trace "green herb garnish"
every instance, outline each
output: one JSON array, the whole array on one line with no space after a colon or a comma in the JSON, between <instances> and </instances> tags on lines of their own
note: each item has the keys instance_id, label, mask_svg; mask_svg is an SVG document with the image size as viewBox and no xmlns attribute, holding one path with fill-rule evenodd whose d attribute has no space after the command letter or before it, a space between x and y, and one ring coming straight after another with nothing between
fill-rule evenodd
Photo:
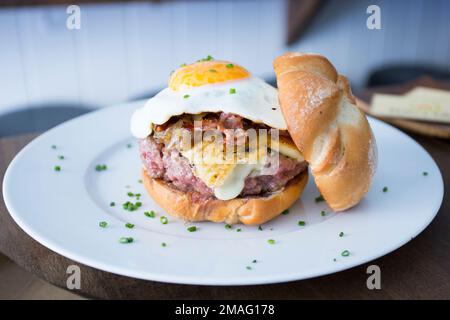
<instances>
[{"instance_id":1,"label":"green herb garnish","mask_svg":"<svg viewBox=\"0 0 450 320\"><path fill-rule=\"evenodd\" d=\"M164 242L162 242L161 245L162 247L166 247L168 245Z\"/></svg>"},{"instance_id":2,"label":"green herb garnish","mask_svg":"<svg viewBox=\"0 0 450 320\"><path fill-rule=\"evenodd\" d=\"M55 166L54 169L54 171L58 172L61 171L61 167L59 166Z\"/></svg>"},{"instance_id":3,"label":"green herb garnish","mask_svg":"<svg viewBox=\"0 0 450 320\"><path fill-rule=\"evenodd\" d=\"M51 148L53 149L57 149L57 146L56 145L52 145Z\"/></svg>"},{"instance_id":4,"label":"green herb garnish","mask_svg":"<svg viewBox=\"0 0 450 320\"><path fill-rule=\"evenodd\" d=\"M231 63L230 63L225 66L228 68L232 68L235 66Z\"/></svg>"},{"instance_id":5,"label":"green herb garnish","mask_svg":"<svg viewBox=\"0 0 450 320\"><path fill-rule=\"evenodd\" d=\"M425 171L421 174L423 174L423 176L428 176L428 172Z\"/></svg>"},{"instance_id":6,"label":"green herb garnish","mask_svg":"<svg viewBox=\"0 0 450 320\"><path fill-rule=\"evenodd\" d=\"M63 160L66 158L62 155L59 155L58 158L59 160Z\"/></svg>"},{"instance_id":7,"label":"green herb garnish","mask_svg":"<svg viewBox=\"0 0 450 320\"><path fill-rule=\"evenodd\" d=\"M253 263L257 263L257 260L255 259L251 262Z\"/></svg>"},{"instance_id":8,"label":"green herb garnish","mask_svg":"<svg viewBox=\"0 0 450 320\"><path fill-rule=\"evenodd\" d=\"M102 221L100 222L99 223L99 227L104 228L106 228L108 224L106 221Z\"/></svg>"},{"instance_id":9,"label":"green herb garnish","mask_svg":"<svg viewBox=\"0 0 450 320\"><path fill-rule=\"evenodd\" d=\"M235 231L237 232L241 232L242 230L243 229L239 228Z\"/></svg>"},{"instance_id":10,"label":"green herb garnish","mask_svg":"<svg viewBox=\"0 0 450 320\"><path fill-rule=\"evenodd\" d=\"M125 226L125 227L130 229L134 228L135 225L130 223L126 223Z\"/></svg>"},{"instance_id":11,"label":"green herb garnish","mask_svg":"<svg viewBox=\"0 0 450 320\"><path fill-rule=\"evenodd\" d=\"M194 232L197 231L197 227L195 226L191 226L186 229L190 232Z\"/></svg>"},{"instance_id":12,"label":"green herb garnish","mask_svg":"<svg viewBox=\"0 0 450 320\"><path fill-rule=\"evenodd\" d=\"M263 229L261 225L259 225L258 228L259 231L263 231Z\"/></svg>"},{"instance_id":13,"label":"green herb garnish","mask_svg":"<svg viewBox=\"0 0 450 320\"><path fill-rule=\"evenodd\" d=\"M115 206L115 202L110 202L110 206L113 207Z\"/></svg>"},{"instance_id":14,"label":"green herb garnish","mask_svg":"<svg viewBox=\"0 0 450 320\"><path fill-rule=\"evenodd\" d=\"M191 96L188 94L186 94L182 97L185 99L189 98Z\"/></svg>"},{"instance_id":15,"label":"green herb garnish","mask_svg":"<svg viewBox=\"0 0 450 320\"><path fill-rule=\"evenodd\" d=\"M343 237L344 236L344 232L340 232L339 235L339 237Z\"/></svg>"},{"instance_id":16,"label":"green herb garnish","mask_svg":"<svg viewBox=\"0 0 450 320\"><path fill-rule=\"evenodd\" d=\"M99 164L95 166L95 170L98 171L98 172L107 170L107 166L104 164Z\"/></svg>"},{"instance_id":17,"label":"green herb garnish","mask_svg":"<svg viewBox=\"0 0 450 320\"><path fill-rule=\"evenodd\" d=\"M228 224L226 224L225 227L225 229L229 229L228 230L232 229L232 225Z\"/></svg>"},{"instance_id":18,"label":"green herb garnish","mask_svg":"<svg viewBox=\"0 0 450 320\"><path fill-rule=\"evenodd\" d=\"M275 240L273 239L269 239L267 242L272 245L275 244Z\"/></svg>"},{"instance_id":19,"label":"green herb garnish","mask_svg":"<svg viewBox=\"0 0 450 320\"><path fill-rule=\"evenodd\" d=\"M120 243L125 244L131 243L135 240L131 237L121 237L119 240Z\"/></svg>"},{"instance_id":20,"label":"green herb garnish","mask_svg":"<svg viewBox=\"0 0 450 320\"><path fill-rule=\"evenodd\" d=\"M210 55L209 55L205 58L203 58L197 61L199 62L210 61L215 59Z\"/></svg>"},{"instance_id":21,"label":"green herb garnish","mask_svg":"<svg viewBox=\"0 0 450 320\"><path fill-rule=\"evenodd\" d=\"M326 213L323 209L320 213L322 217L326 216Z\"/></svg>"},{"instance_id":22,"label":"green herb garnish","mask_svg":"<svg viewBox=\"0 0 450 320\"><path fill-rule=\"evenodd\" d=\"M388 192L388 188L386 185L384 188L383 186L382 192L384 193Z\"/></svg>"},{"instance_id":23,"label":"green herb garnish","mask_svg":"<svg viewBox=\"0 0 450 320\"><path fill-rule=\"evenodd\" d=\"M288 215L289 213L289 209L287 209L283 211L282 214L284 215Z\"/></svg>"},{"instance_id":24,"label":"green herb garnish","mask_svg":"<svg viewBox=\"0 0 450 320\"><path fill-rule=\"evenodd\" d=\"M351 254L350 253L348 250L344 250L341 254L341 256L346 257L347 257Z\"/></svg>"},{"instance_id":25,"label":"green herb garnish","mask_svg":"<svg viewBox=\"0 0 450 320\"><path fill-rule=\"evenodd\" d=\"M217 70L213 69L210 69L209 72L213 73L217 73Z\"/></svg>"},{"instance_id":26,"label":"green herb garnish","mask_svg":"<svg viewBox=\"0 0 450 320\"><path fill-rule=\"evenodd\" d=\"M299 221L298 224L300 226L305 226L306 222L305 224L305 221Z\"/></svg>"},{"instance_id":27,"label":"green herb garnish","mask_svg":"<svg viewBox=\"0 0 450 320\"><path fill-rule=\"evenodd\" d=\"M324 201L324 197L321 195L319 195L319 196L315 198L315 202L317 203L322 202Z\"/></svg>"},{"instance_id":28,"label":"green herb garnish","mask_svg":"<svg viewBox=\"0 0 450 320\"><path fill-rule=\"evenodd\" d=\"M230 94L235 94L236 93L236 89L234 88L230 88L229 91Z\"/></svg>"},{"instance_id":29,"label":"green herb garnish","mask_svg":"<svg viewBox=\"0 0 450 320\"><path fill-rule=\"evenodd\" d=\"M130 144L129 142L126 146L127 148L131 148L132 146L131 142Z\"/></svg>"},{"instance_id":30,"label":"green herb garnish","mask_svg":"<svg viewBox=\"0 0 450 320\"><path fill-rule=\"evenodd\" d=\"M248 270L249 270L253 269L249 266L246 266L247 271Z\"/></svg>"},{"instance_id":31,"label":"green herb garnish","mask_svg":"<svg viewBox=\"0 0 450 320\"><path fill-rule=\"evenodd\" d=\"M124 209L128 211L134 211L138 209L142 204L141 202L137 202L133 204L132 202L128 201L122 204L123 208Z\"/></svg>"},{"instance_id":32,"label":"green herb garnish","mask_svg":"<svg viewBox=\"0 0 450 320\"><path fill-rule=\"evenodd\" d=\"M156 215L154 211L153 210L151 211L146 211L145 210L144 215L150 218L155 218Z\"/></svg>"},{"instance_id":33,"label":"green herb garnish","mask_svg":"<svg viewBox=\"0 0 450 320\"><path fill-rule=\"evenodd\" d=\"M168 218L164 216L161 216L160 218L160 222L165 225L166 224L168 224Z\"/></svg>"}]
</instances>

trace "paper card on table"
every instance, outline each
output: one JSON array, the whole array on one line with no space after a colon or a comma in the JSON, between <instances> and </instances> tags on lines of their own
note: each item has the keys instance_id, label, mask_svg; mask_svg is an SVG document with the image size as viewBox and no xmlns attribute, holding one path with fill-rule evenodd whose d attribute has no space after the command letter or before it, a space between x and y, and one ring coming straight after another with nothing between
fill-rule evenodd
<instances>
[{"instance_id":1,"label":"paper card on table","mask_svg":"<svg viewBox=\"0 0 450 320\"><path fill-rule=\"evenodd\" d=\"M398 118L404 118L437 122L450 123L450 100L444 97L434 96L432 98L425 96L424 98L420 92L418 97L416 92L411 97L408 95L402 96L383 94L375 94L372 100L371 113L377 116L382 116Z\"/></svg>"},{"instance_id":2,"label":"paper card on table","mask_svg":"<svg viewBox=\"0 0 450 320\"><path fill-rule=\"evenodd\" d=\"M436 99L445 100L449 102L450 104L450 91L432 88L424 87L416 87L404 95L404 96L411 97L418 97L426 99Z\"/></svg>"}]
</instances>

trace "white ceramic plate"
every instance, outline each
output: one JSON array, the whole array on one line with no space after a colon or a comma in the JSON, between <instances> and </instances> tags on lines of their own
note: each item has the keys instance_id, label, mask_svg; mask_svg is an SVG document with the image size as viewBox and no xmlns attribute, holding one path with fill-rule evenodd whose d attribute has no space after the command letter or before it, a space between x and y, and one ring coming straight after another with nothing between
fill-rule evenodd
<instances>
[{"instance_id":1,"label":"white ceramic plate","mask_svg":"<svg viewBox=\"0 0 450 320\"><path fill-rule=\"evenodd\" d=\"M377 120L369 119L378 143L379 164L370 192L358 206L344 213L335 214L323 203L314 203L318 192L311 178L301 198L291 209L289 215L282 215L261 227L236 226L231 230L224 229L224 224L196 223L198 232L189 232L185 229L190 226L167 215L149 198L139 180L140 166L137 144L129 134L129 119L133 110L144 102L140 101L97 111L60 125L37 138L21 151L9 166L3 184L4 199L11 215L22 229L43 245L75 261L103 270L136 278L175 283L211 285L239 285L272 283L303 279L338 272L375 259L398 248L416 236L432 221L440 206L443 195L443 182L438 167L425 150L405 134ZM141 193L142 208L130 213L122 209L122 203L129 201L128 192ZM134 237L134 243L121 244L118 239L125 236ZM153 219L143 215L146 210L155 210L158 216ZM96 164L107 164L108 170L99 172L95 171ZM159 222L162 215L168 216L169 223L165 225ZM99 221L107 221L109 225L104 229L99 227ZM136 224L134 229L125 229L125 222ZM340 254L346 249L351 254L346 258ZM56 164L61 166L61 172L53 171ZM307 222L304 227L298 225L299 220ZM274 239L276 244L269 244L268 239ZM66 158L60 161L57 155L62 155ZM387 185L388 192L381 191Z\"/></svg>"}]
</instances>

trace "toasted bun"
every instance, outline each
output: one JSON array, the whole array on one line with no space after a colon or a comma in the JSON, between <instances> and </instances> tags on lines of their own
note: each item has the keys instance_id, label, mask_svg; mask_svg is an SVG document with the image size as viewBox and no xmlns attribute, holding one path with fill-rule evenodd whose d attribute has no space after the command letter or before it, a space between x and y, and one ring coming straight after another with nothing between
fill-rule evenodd
<instances>
[{"instance_id":1,"label":"toasted bun","mask_svg":"<svg viewBox=\"0 0 450 320\"><path fill-rule=\"evenodd\" d=\"M272 219L291 206L300 196L306 184L308 177L308 172L306 170L290 181L284 189L267 197L257 197L237 198L227 201L215 199L209 199L205 201L194 201L191 193L182 192L172 187L163 180L150 178L145 169L142 169L142 176L144 185L151 197L166 211L173 216L188 221L202 221L225 222L229 224L242 223L249 225L255 225L262 224Z\"/></svg>"},{"instance_id":2,"label":"toasted bun","mask_svg":"<svg viewBox=\"0 0 450 320\"><path fill-rule=\"evenodd\" d=\"M351 92L348 80L344 77L338 74L333 65L323 56L312 54L288 53L276 58L274 64L279 92L280 107L287 122L288 130L293 140L310 166L317 186L326 201L333 210L338 211L347 209L357 204L368 191L376 166L376 143L365 115L357 108L355 99Z\"/></svg>"}]
</instances>

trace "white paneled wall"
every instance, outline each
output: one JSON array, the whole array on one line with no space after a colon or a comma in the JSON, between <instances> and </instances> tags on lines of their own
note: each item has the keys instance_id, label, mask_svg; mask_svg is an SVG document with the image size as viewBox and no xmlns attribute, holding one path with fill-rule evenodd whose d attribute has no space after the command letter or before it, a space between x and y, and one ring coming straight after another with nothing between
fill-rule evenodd
<instances>
[{"instance_id":1,"label":"white paneled wall","mask_svg":"<svg viewBox=\"0 0 450 320\"><path fill-rule=\"evenodd\" d=\"M165 85L170 71L182 63L196 60L209 54L238 62L259 76L272 79L272 60L278 54L287 50L319 52L329 57L341 72L348 75L356 87L364 85L369 71L384 64L400 62L424 62L450 69L450 0L392 0L388 1L364 0L330 0L308 31L296 44L289 48L285 47L286 0L230 0L226 1L176 1L165 3L137 3L81 5L81 30L66 29L66 6L0 9L0 115L14 109L49 103L68 103L102 107L127 100L158 89ZM382 11L382 30L367 30L366 25L366 8L371 4L378 4Z\"/></svg>"}]
</instances>

